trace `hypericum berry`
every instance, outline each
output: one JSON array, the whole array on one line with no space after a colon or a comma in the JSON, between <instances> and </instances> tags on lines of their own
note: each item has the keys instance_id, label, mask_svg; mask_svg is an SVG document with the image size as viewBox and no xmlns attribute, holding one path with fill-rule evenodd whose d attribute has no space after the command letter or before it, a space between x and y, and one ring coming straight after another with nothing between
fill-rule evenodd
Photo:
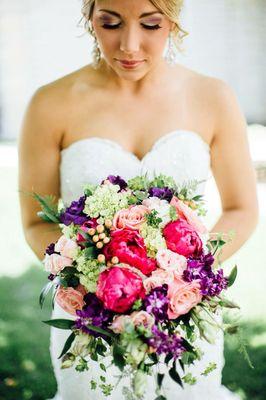
<instances>
[{"instance_id":1,"label":"hypericum berry","mask_svg":"<svg viewBox=\"0 0 266 400\"><path fill-rule=\"evenodd\" d=\"M95 235L96 231L94 228L90 228L88 231L88 234L91 236Z\"/></svg>"},{"instance_id":2,"label":"hypericum berry","mask_svg":"<svg viewBox=\"0 0 266 400\"><path fill-rule=\"evenodd\" d=\"M93 242L95 242L95 243L99 241L99 235L94 235L92 238Z\"/></svg>"},{"instance_id":3,"label":"hypericum berry","mask_svg":"<svg viewBox=\"0 0 266 400\"><path fill-rule=\"evenodd\" d=\"M115 257L112 257L111 262L113 264L118 264L119 262L119 260L117 256L113 256Z\"/></svg>"},{"instance_id":4,"label":"hypericum berry","mask_svg":"<svg viewBox=\"0 0 266 400\"><path fill-rule=\"evenodd\" d=\"M96 227L96 231L101 234L102 233L104 232L104 225L101 224Z\"/></svg>"},{"instance_id":5,"label":"hypericum berry","mask_svg":"<svg viewBox=\"0 0 266 400\"><path fill-rule=\"evenodd\" d=\"M104 263L105 261L105 255L103 254L99 254L97 258L97 259L100 263Z\"/></svg>"},{"instance_id":6,"label":"hypericum berry","mask_svg":"<svg viewBox=\"0 0 266 400\"><path fill-rule=\"evenodd\" d=\"M96 243L96 247L99 249L103 248L104 245L103 242L99 241Z\"/></svg>"},{"instance_id":7,"label":"hypericum berry","mask_svg":"<svg viewBox=\"0 0 266 400\"><path fill-rule=\"evenodd\" d=\"M106 244L110 242L110 238L109 237L105 237L103 240L103 243Z\"/></svg>"},{"instance_id":8,"label":"hypericum berry","mask_svg":"<svg viewBox=\"0 0 266 400\"><path fill-rule=\"evenodd\" d=\"M106 234L105 233L101 233L100 232L99 237L101 240L105 238L106 236Z\"/></svg>"},{"instance_id":9,"label":"hypericum berry","mask_svg":"<svg viewBox=\"0 0 266 400\"><path fill-rule=\"evenodd\" d=\"M105 222L105 224L106 228L110 229L112 226L112 221L110 219L106 219Z\"/></svg>"}]
</instances>

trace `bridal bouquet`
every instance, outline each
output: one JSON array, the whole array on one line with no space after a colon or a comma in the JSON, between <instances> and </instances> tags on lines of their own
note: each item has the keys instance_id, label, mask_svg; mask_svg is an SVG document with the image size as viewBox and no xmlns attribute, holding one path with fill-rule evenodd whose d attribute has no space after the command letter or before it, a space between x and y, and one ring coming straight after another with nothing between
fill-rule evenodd
<instances>
[{"instance_id":1,"label":"bridal bouquet","mask_svg":"<svg viewBox=\"0 0 266 400\"><path fill-rule=\"evenodd\" d=\"M229 276L225 276L222 267L214 266L215 256L226 242L219 235L212 241L200 218L205 213L202 196L195 196L196 181L179 187L171 177L159 175L150 180L144 175L126 181L119 176L109 175L99 186L89 184L84 187L84 195L66 207L61 203L55 204L52 198L33 194L43 207L40 215L44 220L59 224L63 234L57 242L47 246L44 262L45 269L49 274L47 283L40 296L41 306L49 290L53 287L53 298L69 315L69 319L56 319L43 322L57 328L70 330L70 334L59 356L62 360L62 368L74 367L79 372L87 370L89 358L99 363L103 374L90 381L91 389L99 387L107 397L115 387L108 383L108 368L105 357L110 355L112 363L121 371L121 377L130 376L131 388L124 388L122 392L132 398L144 398L146 376L155 374L157 399L166 399L161 393L165 372L179 385L196 383L196 379L189 371L189 366L201 359L202 351L196 344L199 339L214 343L217 330L224 328L217 318L222 308L239 307L224 297L225 290L234 283L237 271L235 266ZM216 368L215 363L210 363L201 374L206 375ZM167 370L163 373L160 369L161 364Z\"/></svg>"}]
</instances>

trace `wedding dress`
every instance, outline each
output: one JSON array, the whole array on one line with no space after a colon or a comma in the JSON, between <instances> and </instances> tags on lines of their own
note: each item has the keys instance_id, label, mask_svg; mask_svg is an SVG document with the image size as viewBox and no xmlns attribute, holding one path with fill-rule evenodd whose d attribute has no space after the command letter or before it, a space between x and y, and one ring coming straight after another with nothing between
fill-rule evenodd
<instances>
[{"instance_id":1,"label":"wedding dress","mask_svg":"<svg viewBox=\"0 0 266 400\"><path fill-rule=\"evenodd\" d=\"M179 183L193 179L205 180L209 177L210 159L210 148L197 133L185 130L175 130L165 135L157 141L149 152L140 160L132 153L124 149L117 143L111 140L95 137L85 138L75 142L61 152L61 163L60 167L61 181L61 197L68 206L72 200L76 199L83 194L82 189L84 184L89 183L99 184L108 174L119 175L125 179L147 173L149 177L159 173L170 175ZM165 376L163 383L165 390L164 394L168 400L239 400L239 397L221 385L222 368L224 364L223 349L223 331L218 332L215 346L202 340L199 344L204 353L202 360L195 363L191 371L193 375L197 377L197 384L192 386L186 385L184 390L169 377ZM50 346L51 356L58 387L58 391L54 400L101 400L106 399L99 388L95 391L90 389L90 380L103 374L96 362L91 360L89 370L81 373L76 372L74 368L60 369L61 360L57 360L70 331L51 328L51 339ZM128 378L124 378L108 398L112 400L120 400L124 398L122 391L123 386L129 387ZM145 400L152 400L156 399L154 377L150 376L148 380ZM110 366L107 370L107 383L116 384L120 371L114 366ZM71 318L71 316L62 310L56 303L51 318ZM217 369L211 373L207 377L200 375L211 361L217 363ZM198 186L197 193L204 193L205 181Z\"/></svg>"}]
</instances>

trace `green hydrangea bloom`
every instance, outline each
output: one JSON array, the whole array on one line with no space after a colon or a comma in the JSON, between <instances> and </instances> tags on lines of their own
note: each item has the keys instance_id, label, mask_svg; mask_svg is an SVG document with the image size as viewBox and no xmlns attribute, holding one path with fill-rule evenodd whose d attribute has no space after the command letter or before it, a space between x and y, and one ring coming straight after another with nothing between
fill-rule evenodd
<instances>
[{"instance_id":1,"label":"green hydrangea bloom","mask_svg":"<svg viewBox=\"0 0 266 400\"><path fill-rule=\"evenodd\" d=\"M84 254L84 250L80 251L78 256L75 260L77 264L76 268L80 273L78 275L80 282L89 292L94 293L96 292L98 277L99 279L99 275L105 267L104 264L97 262L99 261L95 259L87 260Z\"/></svg>"},{"instance_id":2,"label":"green hydrangea bloom","mask_svg":"<svg viewBox=\"0 0 266 400\"><path fill-rule=\"evenodd\" d=\"M140 233L143 238L147 249L147 253L149 257L155 257L159 249L166 248L166 244L165 240L162 235L161 230L152 226L150 226L146 223L144 223L141 228Z\"/></svg>"},{"instance_id":3,"label":"green hydrangea bloom","mask_svg":"<svg viewBox=\"0 0 266 400\"><path fill-rule=\"evenodd\" d=\"M168 187L174 189L176 189L176 185L177 187L175 180L170 176L159 174L150 182L150 187L160 187L158 188Z\"/></svg>"},{"instance_id":4,"label":"green hydrangea bloom","mask_svg":"<svg viewBox=\"0 0 266 400\"><path fill-rule=\"evenodd\" d=\"M106 184L98 187L92 195L86 199L84 211L85 214L92 218L98 218L98 223L103 223L105 219L112 219L117 211L124 208L128 207L128 200L131 194L130 192L119 192L120 188L118 185Z\"/></svg>"},{"instance_id":5,"label":"green hydrangea bloom","mask_svg":"<svg viewBox=\"0 0 266 400\"><path fill-rule=\"evenodd\" d=\"M71 224L67 226L62 224L60 224L60 228L62 229L62 233L68 238L71 239L76 240L77 235L78 231L78 227L73 224L75 223L71 223Z\"/></svg>"}]
</instances>

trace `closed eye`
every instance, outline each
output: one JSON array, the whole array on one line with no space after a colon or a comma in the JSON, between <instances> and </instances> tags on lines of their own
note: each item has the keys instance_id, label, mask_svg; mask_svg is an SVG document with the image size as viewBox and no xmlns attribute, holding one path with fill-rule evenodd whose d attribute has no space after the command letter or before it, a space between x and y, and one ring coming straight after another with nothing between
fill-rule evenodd
<instances>
[{"instance_id":1,"label":"closed eye","mask_svg":"<svg viewBox=\"0 0 266 400\"><path fill-rule=\"evenodd\" d=\"M150 30L156 30L162 28L159 24L154 25L150 25L140 24L144 27L143 28ZM118 24L112 25L108 24L104 24L101 26L105 29L116 29L120 27L121 26L121 22Z\"/></svg>"}]
</instances>

